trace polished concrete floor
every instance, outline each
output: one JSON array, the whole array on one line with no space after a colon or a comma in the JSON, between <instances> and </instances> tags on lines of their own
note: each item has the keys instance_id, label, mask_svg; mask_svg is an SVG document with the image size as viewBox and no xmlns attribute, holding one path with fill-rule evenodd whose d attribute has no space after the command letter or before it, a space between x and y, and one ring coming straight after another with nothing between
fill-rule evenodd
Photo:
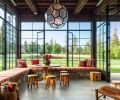
<instances>
[{"instance_id":1,"label":"polished concrete floor","mask_svg":"<svg viewBox=\"0 0 120 100\"><path fill-rule=\"evenodd\" d=\"M32 90L30 89L28 90L26 85L24 85L24 89L22 89L22 91L20 93L20 100L95 100L95 89L101 86L108 84L109 83L103 82L95 82L85 79L78 79L76 80L72 80L70 81L70 85L67 87L60 87L59 82L59 80L57 80L56 84L56 88L57 89L53 90L50 88L49 90L45 90L45 81L43 81L39 82L39 86L38 90L37 88L32 89Z\"/></svg>"},{"instance_id":2,"label":"polished concrete floor","mask_svg":"<svg viewBox=\"0 0 120 100\"><path fill-rule=\"evenodd\" d=\"M96 89L104 85L110 84L103 81L91 81L88 79L74 79L70 80L70 85L67 87L63 87L65 86L60 87L60 83L58 79L56 81L56 88L57 89L53 90L51 88L48 90L45 89L45 81L40 81L39 84L39 88L35 88L31 90L32 89L28 89L26 84L23 85L21 90L20 93L20 100L95 100L95 89ZM112 80L117 79L119 79L120 81L120 73L116 74L112 74ZM112 100L114 99L107 98L105 99L102 100Z\"/></svg>"}]
</instances>

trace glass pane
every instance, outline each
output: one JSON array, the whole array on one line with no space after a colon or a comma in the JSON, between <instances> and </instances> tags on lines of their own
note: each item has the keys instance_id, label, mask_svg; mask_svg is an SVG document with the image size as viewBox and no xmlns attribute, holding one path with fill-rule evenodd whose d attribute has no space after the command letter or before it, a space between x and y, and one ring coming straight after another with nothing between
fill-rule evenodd
<instances>
[{"instance_id":1,"label":"glass pane","mask_svg":"<svg viewBox=\"0 0 120 100\"><path fill-rule=\"evenodd\" d=\"M91 29L91 22L80 22L80 29L92 30Z\"/></svg>"},{"instance_id":2,"label":"glass pane","mask_svg":"<svg viewBox=\"0 0 120 100\"><path fill-rule=\"evenodd\" d=\"M21 38L24 39L31 39L32 37L32 31L21 31Z\"/></svg>"},{"instance_id":3,"label":"glass pane","mask_svg":"<svg viewBox=\"0 0 120 100\"><path fill-rule=\"evenodd\" d=\"M45 36L46 34L46 43L54 43L55 44L56 43L60 45L61 46L65 46L66 44L66 33L68 32L64 31L46 31Z\"/></svg>"},{"instance_id":4,"label":"glass pane","mask_svg":"<svg viewBox=\"0 0 120 100\"><path fill-rule=\"evenodd\" d=\"M68 25L69 26L68 29L71 30L79 30L79 22L69 22Z\"/></svg>"},{"instance_id":5,"label":"glass pane","mask_svg":"<svg viewBox=\"0 0 120 100\"><path fill-rule=\"evenodd\" d=\"M3 49L4 51L3 47L4 47L3 43L5 43L3 41L4 37L3 39L4 29L3 25L5 25L3 23L5 22L0 18L0 59L1 57L0 64L0 72L4 66L3 65L3 60L4 62L3 57Z\"/></svg>"},{"instance_id":6,"label":"glass pane","mask_svg":"<svg viewBox=\"0 0 120 100\"><path fill-rule=\"evenodd\" d=\"M16 30L17 29L13 28L13 34L11 35L16 36Z\"/></svg>"},{"instance_id":7,"label":"glass pane","mask_svg":"<svg viewBox=\"0 0 120 100\"><path fill-rule=\"evenodd\" d=\"M4 5L0 3L0 15L3 19L4 17Z\"/></svg>"},{"instance_id":8,"label":"glass pane","mask_svg":"<svg viewBox=\"0 0 120 100\"><path fill-rule=\"evenodd\" d=\"M80 38L91 38L91 31L80 31Z\"/></svg>"},{"instance_id":9,"label":"glass pane","mask_svg":"<svg viewBox=\"0 0 120 100\"><path fill-rule=\"evenodd\" d=\"M24 30L32 30L32 22L22 22L21 25L21 29Z\"/></svg>"},{"instance_id":10,"label":"glass pane","mask_svg":"<svg viewBox=\"0 0 120 100\"><path fill-rule=\"evenodd\" d=\"M69 38L72 38L72 34L73 36L74 37L79 38L80 31L70 31L68 32L69 34Z\"/></svg>"},{"instance_id":11,"label":"glass pane","mask_svg":"<svg viewBox=\"0 0 120 100\"><path fill-rule=\"evenodd\" d=\"M89 39L80 39L80 45L90 45L91 44L91 40Z\"/></svg>"},{"instance_id":12,"label":"glass pane","mask_svg":"<svg viewBox=\"0 0 120 100\"><path fill-rule=\"evenodd\" d=\"M7 9L7 14L6 12L7 17L8 18L6 18L9 23L15 27L16 25L16 18L14 13L9 9Z\"/></svg>"},{"instance_id":13,"label":"glass pane","mask_svg":"<svg viewBox=\"0 0 120 100\"><path fill-rule=\"evenodd\" d=\"M91 45L86 45L84 46L80 46L81 48L81 54L86 55L89 55L90 57L91 53ZM87 57L88 57L89 56L87 56Z\"/></svg>"},{"instance_id":14,"label":"glass pane","mask_svg":"<svg viewBox=\"0 0 120 100\"><path fill-rule=\"evenodd\" d=\"M35 39L39 38L39 39L43 38L43 31L33 31L33 37L34 39L37 38Z\"/></svg>"},{"instance_id":15,"label":"glass pane","mask_svg":"<svg viewBox=\"0 0 120 100\"><path fill-rule=\"evenodd\" d=\"M15 28L16 24L16 20L17 19L13 18L13 25Z\"/></svg>"},{"instance_id":16,"label":"glass pane","mask_svg":"<svg viewBox=\"0 0 120 100\"><path fill-rule=\"evenodd\" d=\"M43 30L43 22L33 22L33 30Z\"/></svg>"},{"instance_id":17,"label":"glass pane","mask_svg":"<svg viewBox=\"0 0 120 100\"><path fill-rule=\"evenodd\" d=\"M32 41L32 39L22 39L21 43L23 46L30 45Z\"/></svg>"}]
</instances>

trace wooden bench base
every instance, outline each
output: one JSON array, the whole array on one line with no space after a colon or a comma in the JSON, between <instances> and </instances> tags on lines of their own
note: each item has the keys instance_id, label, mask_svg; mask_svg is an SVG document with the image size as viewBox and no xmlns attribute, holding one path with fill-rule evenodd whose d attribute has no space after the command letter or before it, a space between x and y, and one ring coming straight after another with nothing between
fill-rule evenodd
<instances>
[{"instance_id":1,"label":"wooden bench base","mask_svg":"<svg viewBox=\"0 0 120 100\"><path fill-rule=\"evenodd\" d=\"M107 96L114 99L115 100L120 100L120 89L115 88L115 87L108 86L104 86L102 87L101 87L97 89L96 90L96 100L102 100L99 98L104 97L105 98ZM102 95L99 95L100 94Z\"/></svg>"}]
</instances>

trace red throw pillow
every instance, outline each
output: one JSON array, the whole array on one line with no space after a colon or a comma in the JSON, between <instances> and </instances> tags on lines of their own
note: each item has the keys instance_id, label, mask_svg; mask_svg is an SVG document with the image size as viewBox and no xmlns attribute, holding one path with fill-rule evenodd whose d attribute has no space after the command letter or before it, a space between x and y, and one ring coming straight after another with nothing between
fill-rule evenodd
<instances>
[{"instance_id":1,"label":"red throw pillow","mask_svg":"<svg viewBox=\"0 0 120 100\"><path fill-rule=\"evenodd\" d=\"M83 62L83 66L86 67L87 63L87 61L85 59Z\"/></svg>"},{"instance_id":2,"label":"red throw pillow","mask_svg":"<svg viewBox=\"0 0 120 100\"><path fill-rule=\"evenodd\" d=\"M92 59L87 59L87 67L94 67L94 60Z\"/></svg>"},{"instance_id":3,"label":"red throw pillow","mask_svg":"<svg viewBox=\"0 0 120 100\"><path fill-rule=\"evenodd\" d=\"M27 67L26 60L22 60L18 59L17 62L17 67L22 68L26 68Z\"/></svg>"},{"instance_id":4,"label":"red throw pillow","mask_svg":"<svg viewBox=\"0 0 120 100\"><path fill-rule=\"evenodd\" d=\"M91 60L89 59L87 59L87 67L91 67Z\"/></svg>"},{"instance_id":5,"label":"red throw pillow","mask_svg":"<svg viewBox=\"0 0 120 100\"><path fill-rule=\"evenodd\" d=\"M87 61L85 60L79 62L79 67L86 67L86 65Z\"/></svg>"},{"instance_id":6,"label":"red throw pillow","mask_svg":"<svg viewBox=\"0 0 120 100\"><path fill-rule=\"evenodd\" d=\"M94 59L91 59L91 67L95 67L94 64L95 63Z\"/></svg>"},{"instance_id":7,"label":"red throw pillow","mask_svg":"<svg viewBox=\"0 0 120 100\"><path fill-rule=\"evenodd\" d=\"M39 60L37 59L32 59L31 61L32 65L39 64Z\"/></svg>"}]
</instances>

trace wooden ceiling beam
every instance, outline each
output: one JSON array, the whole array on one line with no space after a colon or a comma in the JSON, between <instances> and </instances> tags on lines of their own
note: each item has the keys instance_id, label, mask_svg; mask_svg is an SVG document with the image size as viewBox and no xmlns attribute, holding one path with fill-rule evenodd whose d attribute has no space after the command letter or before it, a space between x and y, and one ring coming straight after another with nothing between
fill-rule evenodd
<instances>
[{"instance_id":1,"label":"wooden ceiling beam","mask_svg":"<svg viewBox=\"0 0 120 100\"><path fill-rule=\"evenodd\" d=\"M14 0L10 0L13 5L16 6L17 6Z\"/></svg>"},{"instance_id":2,"label":"wooden ceiling beam","mask_svg":"<svg viewBox=\"0 0 120 100\"><path fill-rule=\"evenodd\" d=\"M75 8L74 13L75 15L80 13L80 12L87 2L89 0L79 0L76 7Z\"/></svg>"},{"instance_id":3,"label":"wooden ceiling beam","mask_svg":"<svg viewBox=\"0 0 120 100\"><path fill-rule=\"evenodd\" d=\"M36 2L36 5L41 6L48 6L52 4L51 2L43 2L39 3L41 2ZM72 2L65 2L61 4L64 4L62 5L69 6L76 6L77 3L76 2L70 3ZM87 1L86 6L95 6L97 4L93 2L88 2ZM17 5L20 6L26 6L26 3L24 2L17 2ZM61 2L60 1L60 3L61 3Z\"/></svg>"},{"instance_id":4,"label":"wooden ceiling beam","mask_svg":"<svg viewBox=\"0 0 120 100\"><path fill-rule=\"evenodd\" d=\"M96 3L94 2L87 2L86 5L89 6L96 5Z\"/></svg>"},{"instance_id":5,"label":"wooden ceiling beam","mask_svg":"<svg viewBox=\"0 0 120 100\"><path fill-rule=\"evenodd\" d=\"M76 3L65 2L61 4L65 5L69 5L67 6L71 5L69 6L74 5L75 7ZM49 5L53 3L48 2L44 3L40 2L42 3L38 3L36 4L40 6L43 5ZM61 3L61 2L60 1L60 3Z\"/></svg>"},{"instance_id":6,"label":"wooden ceiling beam","mask_svg":"<svg viewBox=\"0 0 120 100\"><path fill-rule=\"evenodd\" d=\"M95 13L97 13L101 11L103 9L108 5L113 2L116 2L116 0L103 0L100 5L96 7L96 9Z\"/></svg>"},{"instance_id":7,"label":"wooden ceiling beam","mask_svg":"<svg viewBox=\"0 0 120 100\"><path fill-rule=\"evenodd\" d=\"M18 12L16 6L13 6L13 5L10 0L0 0L0 2L6 5L13 11L17 14L18 14Z\"/></svg>"},{"instance_id":8,"label":"wooden ceiling beam","mask_svg":"<svg viewBox=\"0 0 120 100\"><path fill-rule=\"evenodd\" d=\"M32 11L35 15L37 14L37 10L32 0L25 0L28 5Z\"/></svg>"},{"instance_id":9,"label":"wooden ceiling beam","mask_svg":"<svg viewBox=\"0 0 120 100\"><path fill-rule=\"evenodd\" d=\"M117 7L109 11L109 15L113 15L119 12L119 9Z\"/></svg>"}]
</instances>

